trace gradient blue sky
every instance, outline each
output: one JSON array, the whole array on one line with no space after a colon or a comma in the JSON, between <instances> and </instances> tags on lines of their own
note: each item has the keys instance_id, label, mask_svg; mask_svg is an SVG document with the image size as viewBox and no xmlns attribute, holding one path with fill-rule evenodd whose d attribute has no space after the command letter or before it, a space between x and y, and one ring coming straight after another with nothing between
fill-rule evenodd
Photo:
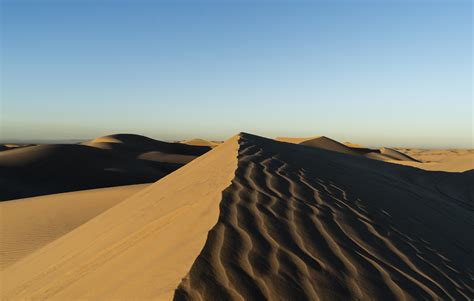
<instances>
[{"instance_id":1,"label":"gradient blue sky","mask_svg":"<svg viewBox=\"0 0 474 301\"><path fill-rule=\"evenodd\" d=\"M224 1L50 1L1 0L2 86L0 139L43 139L86 138L121 132L137 133L165 140L197 137L223 139L241 131L267 136L301 136L324 135L340 140L372 145L431 147L473 147L472 62L472 3L467 1Z\"/></svg>"}]
</instances>

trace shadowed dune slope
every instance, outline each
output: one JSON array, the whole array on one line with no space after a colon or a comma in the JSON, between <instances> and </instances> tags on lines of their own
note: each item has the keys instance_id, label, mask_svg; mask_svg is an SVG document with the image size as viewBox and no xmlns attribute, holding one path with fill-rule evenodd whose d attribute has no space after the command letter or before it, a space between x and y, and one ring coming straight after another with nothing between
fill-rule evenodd
<instances>
[{"instance_id":1,"label":"shadowed dune slope","mask_svg":"<svg viewBox=\"0 0 474 301\"><path fill-rule=\"evenodd\" d=\"M238 137L234 137L221 145L113 207L63 236L6 268L0 276L2 280L2 300L36 299L67 300L170 300L181 279L188 271L204 245L208 231L216 224L219 213L219 204L222 197L222 191L230 184L237 166Z\"/></svg>"},{"instance_id":2,"label":"shadowed dune slope","mask_svg":"<svg viewBox=\"0 0 474 301\"><path fill-rule=\"evenodd\" d=\"M75 228L97 215L144 188L150 184L133 185L89 190L57 194L9 201L0 203L0 270L20 259Z\"/></svg>"},{"instance_id":3,"label":"shadowed dune slope","mask_svg":"<svg viewBox=\"0 0 474 301\"><path fill-rule=\"evenodd\" d=\"M474 295L474 238L470 229L474 229L473 198L474 177L472 172L460 173L433 172L297 145L282 143L242 133L240 140L238 167L231 185L223 192L218 222L210 231L205 245L189 272L175 292L174 300L471 300Z\"/></svg>"},{"instance_id":4,"label":"shadowed dune slope","mask_svg":"<svg viewBox=\"0 0 474 301\"><path fill-rule=\"evenodd\" d=\"M140 160L124 157L111 152L82 145L63 144L56 145L41 145L25 147L0 152L0 200L5 200L22 198L55 193L124 185L153 182L167 174L163 170L149 165Z\"/></svg>"},{"instance_id":5,"label":"shadowed dune slope","mask_svg":"<svg viewBox=\"0 0 474 301\"><path fill-rule=\"evenodd\" d=\"M144 136L129 134L118 134L98 138L81 144L57 144L28 146L15 149L0 151L0 201L64 192L106 187L153 182L174 171L210 150L212 148L205 146L196 146L158 141Z\"/></svg>"},{"instance_id":6,"label":"shadowed dune slope","mask_svg":"<svg viewBox=\"0 0 474 301\"><path fill-rule=\"evenodd\" d=\"M99 300L133 299L142 300L349 300L468 300L474 297L474 238L470 230L474 228L474 172L454 173L434 172L311 147L274 141L244 133L230 140L38 250L7 267L2 273L2 300L37 299L66 300L76 299Z\"/></svg>"}]
</instances>

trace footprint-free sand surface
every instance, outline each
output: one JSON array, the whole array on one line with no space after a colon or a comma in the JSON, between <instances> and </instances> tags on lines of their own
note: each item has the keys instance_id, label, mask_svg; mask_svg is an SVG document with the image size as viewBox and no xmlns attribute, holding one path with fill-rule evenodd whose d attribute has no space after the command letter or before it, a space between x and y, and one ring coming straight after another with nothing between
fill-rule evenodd
<instances>
[{"instance_id":1,"label":"footprint-free sand surface","mask_svg":"<svg viewBox=\"0 0 474 301\"><path fill-rule=\"evenodd\" d=\"M4 202L0 202L0 269L2 269L70 231L137 192L145 188L148 184L133 185L89 190L49 195Z\"/></svg>"},{"instance_id":2,"label":"footprint-free sand surface","mask_svg":"<svg viewBox=\"0 0 474 301\"><path fill-rule=\"evenodd\" d=\"M189 270L204 245L208 232L217 221L222 191L230 185L237 165L238 136L217 148L193 161L175 172L144 189L58 239L31 254L2 271L2 300L33 299L72 300L76 299L111 300L170 300L181 279Z\"/></svg>"},{"instance_id":3,"label":"footprint-free sand surface","mask_svg":"<svg viewBox=\"0 0 474 301\"><path fill-rule=\"evenodd\" d=\"M474 296L474 204L474 169L463 172L430 171L402 164L426 164L424 160L411 153L393 149L369 149L347 146L329 138L281 142L243 133L230 139L181 168L124 199L63 235L10 264L1 272L2 300L36 299L61 300L85 299L90 300L410 300L471 300Z\"/></svg>"},{"instance_id":4,"label":"footprint-free sand surface","mask_svg":"<svg viewBox=\"0 0 474 301\"><path fill-rule=\"evenodd\" d=\"M49 144L12 147L0 151L0 201L89 189L145 183L152 183L188 163L212 148L208 146L198 146L165 142L134 134L117 134L98 138L78 144Z\"/></svg>"}]
</instances>

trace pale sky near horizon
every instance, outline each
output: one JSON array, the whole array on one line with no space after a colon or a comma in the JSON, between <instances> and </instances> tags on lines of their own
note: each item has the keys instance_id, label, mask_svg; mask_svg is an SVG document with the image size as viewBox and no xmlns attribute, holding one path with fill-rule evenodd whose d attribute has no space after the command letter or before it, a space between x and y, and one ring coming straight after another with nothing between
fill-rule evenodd
<instances>
[{"instance_id":1,"label":"pale sky near horizon","mask_svg":"<svg viewBox=\"0 0 474 301\"><path fill-rule=\"evenodd\" d=\"M135 133L165 140L174 140L198 137L209 139L224 139L242 131L269 137L325 135L340 141L350 141L371 146L456 147L473 148L472 1L411 1L407 0L373 1L154 1L75 0L66 1L1 0L1 69L0 140L17 139L64 139L89 138L116 133Z\"/></svg>"}]
</instances>

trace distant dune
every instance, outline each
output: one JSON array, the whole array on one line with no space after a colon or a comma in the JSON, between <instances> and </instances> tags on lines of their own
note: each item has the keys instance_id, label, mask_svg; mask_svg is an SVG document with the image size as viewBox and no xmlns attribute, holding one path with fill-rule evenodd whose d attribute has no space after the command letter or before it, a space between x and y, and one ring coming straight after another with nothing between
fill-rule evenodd
<instances>
[{"instance_id":1,"label":"distant dune","mask_svg":"<svg viewBox=\"0 0 474 301\"><path fill-rule=\"evenodd\" d=\"M37 299L66 300L76 299L233 300L470 300L474 292L474 238L469 230L474 228L474 171L459 173L435 172L371 159L362 154L355 155L324 149L340 146L323 138L311 146L280 142L244 133L235 137L64 235L12 264L2 271L2 300Z\"/></svg>"},{"instance_id":2,"label":"distant dune","mask_svg":"<svg viewBox=\"0 0 474 301\"><path fill-rule=\"evenodd\" d=\"M49 195L4 202L0 202L0 211L2 219L0 226L1 239L0 250L0 270L65 234L92 218L137 192L145 188L148 184L133 185L89 190Z\"/></svg>"},{"instance_id":3,"label":"distant dune","mask_svg":"<svg viewBox=\"0 0 474 301\"><path fill-rule=\"evenodd\" d=\"M184 155L200 156L210 150L209 146L186 145L181 143L172 143L161 141L138 135L132 134L116 134L97 138L93 140L84 142L81 144L104 149L110 149L136 155L151 151L159 151L165 153Z\"/></svg>"},{"instance_id":4,"label":"distant dune","mask_svg":"<svg viewBox=\"0 0 474 301\"><path fill-rule=\"evenodd\" d=\"M66 144L38 145L14 148L0 152L0 201L56 193L106 187L153 182L187 163L208 151L210 147L191 146L178 143L168 143L137 135L127 134L119 134L99 138L80 144Z\"/></svg>"},{"instance_id":5,"label":"distant dune","mask_svg":"<svg viewBox=\"0 0 474 301\"><path fill-rule=\"evenodd\" d=\"M212 141L201 139L194 139L190 140L187 140L179 142L187 145L202 146L215 147L222 143L223 142L217 141Z\"/></svg>"},{"instance_id":6,"label":"distant dune","mask_svg":"<svg viewBox=\"0 0 474 301\"><path fill-rule=\"evenodd\" d=\"M460 172L466 171L474 169L474 150L433 150L411 149L400 149L400 151L418 159L418 162L397 162L397 163L411 166L427 170L437 171Z\"/></svg>"},{"instance_id":7,"label":"distant dune","mask_svg":"<svg viewBox=\"0 0 474 301\"><path fill-rule=\"evenodd\" d=\"M319 137L299 138L277 137L276 140L279 141L298 144L307 146L341 153L356 156L362 156L376 160L387 161L401 161L418 162L417 160L394 149L387 148L373 149L365 148L360 145L356 145L351 143L346 143L344 144L324 136L317 136Z\"/></svg>"}]
</instances>

